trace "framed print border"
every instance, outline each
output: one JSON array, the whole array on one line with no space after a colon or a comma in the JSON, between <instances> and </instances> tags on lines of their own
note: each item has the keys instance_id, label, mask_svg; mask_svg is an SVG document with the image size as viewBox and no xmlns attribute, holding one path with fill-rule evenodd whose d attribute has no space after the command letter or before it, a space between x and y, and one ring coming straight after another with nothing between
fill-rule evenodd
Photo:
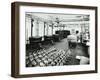
<instances>
[{"instance_id":1,"label":"framed print border","mask_svg":"<svg viewBox=\"0 0 100 80\"><path fill-rule=\"evenodd\" d=\"M16 78L31 77L36 77L45 76L49 76L64 75L78 74L93 73L97 73L98 69L97 71L97 65L98 61L96 60L98 59L97 55L98 57L97 53L98 49L97 51L98 47L97 48L98 40L97 42L98 38L97 36L98 36L97 32L98 34L97 29L98 31L97 24L98 24L97 21L98 23L97 18L97 7L95 6L87 6L73 5L69 5L57 4L53 4L37 3L21 2L13 2L11 5L11 76ZM64 72L61 72L47 73L31 74L19 74L20 70L20 66L19 61L20 63L20 57L19 59L20 55L20 51L19 47L20 43L20 39L19 35L21 34L20 31L20 9L19 11L20 6L29 6L34 7L34 6L38 7L36 6L43 7L58 8L66 8L64 9L68 8L71 9L69 8L74 9L79 9L94 10L95 12L95 70L81 71Z\"/></svg>"}]
</instances>

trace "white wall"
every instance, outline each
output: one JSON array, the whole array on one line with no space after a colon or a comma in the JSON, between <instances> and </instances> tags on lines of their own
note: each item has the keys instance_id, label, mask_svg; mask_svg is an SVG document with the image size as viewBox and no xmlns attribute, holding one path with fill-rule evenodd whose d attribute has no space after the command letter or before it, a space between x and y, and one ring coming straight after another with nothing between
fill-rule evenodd
<instances>
[{"instance_id":1,"label":"white wall","mask_svg":"<svg viewBox=\"0 0 100 80\"><path fill-rule=\"evenodd\" d=\"M44 22L36 19L34 19L33 24L33 26L32 31L33 29L32 34L33 37L38 36L42 36L43 38L44 34ZM26 19L25 26L26 26L25 33L26 31L25 36L26 40L29 40L29 37L31 37L31 18L28 16L26 16L26 17L25 21ZM45 25L45 35L52 35L52 29L49 25L51 24L47 23ZM37 23L37 21L38 21L38 22ZM38 30L37 31L37 29L38 29Z\"/></svg>"},{"instance_id":2,"label":"white wall","mask_svg":"<svg viewBox=\"0 0 100 80\"><path fill-rule=\"evenodd\" d=\"M89 24L89 21L80 21L82 22L78 21L80 22L67 22L63 23L66 24L66 27L62 28L64 27L61 28L60 27L55 27L53 29L53 34L55 34L55 31L59 30L59 29L60 28L61 31L62 30L69 30L71 33L73 28L76 32L78 29L79 33L82 32L82 27L81 29L82 25L83 24L87 24L88 23ZM33 24L33 29L32 27L33 30L32 35L33 37L38 36L44 36L44 22L39 20L38 21L38 25L37 23L37 19L34 19ZM29 40L29 37L31 37L31 18L28 16L26 16L26 20L25 24L27 25L25 25L26 27L25 31L26 30L25 36L26 40ZM49 23L48 22L45 26L45 35L52 35L52 27L48 26L51 24ZM37 30L38 27L38 32ZM84 29L84 26L83 27ZM89 27L90 27L91 26L89 26ZM58 29L57 29L57 28L58 28Z\"/></svg>"},{"instance_id":3,"label":"white wall","mask_svg":"<svg viewBox=\"0 0 100 80\"><path fill-rule=\"evenodd\" d=\"M25 27L26 25L25 29L26 27L25 31L26 29L26 34L25 38L27 39L24 40L28 40L29 37L31 37L31 18L30 17L26 17L26 20Z\"/></svg>"},{"instance_id":4,"label":"white wall","mask_svg":"<svg viewBox=\"0 0 100 80\"><path fill-rule=\"evenodd\" d=\"M72 75L56 76L46 77L30 78L25 78L17 79L13 78L10 76L11 60L10 61L11 57L11 2L14 1L16 0L13 0L1 0L0 5L0 11L1 9L0 14L0 80L100 80L100 54L98 54L98 59L99 57L98 61L99 73L95 74L84 74ZM100 0L17 0L15 1L27 1L34 2L49 3L64 4L82 5L94 6L98 6L100 10L100 1ZM100 34L99 29L100 31L100 23L97 25L99 26L98 28L99 36ZM100 20L100 11L99 11L98 15L99 13L98 20L99 20L98 23ZM98 41L100 41L100 35L98 38ZM97 53L100 53L100 49L99 52ZM97 43L100 44L100 42ZM100 48L100 45L99 46Z\"/></svg>"}]
</instances>

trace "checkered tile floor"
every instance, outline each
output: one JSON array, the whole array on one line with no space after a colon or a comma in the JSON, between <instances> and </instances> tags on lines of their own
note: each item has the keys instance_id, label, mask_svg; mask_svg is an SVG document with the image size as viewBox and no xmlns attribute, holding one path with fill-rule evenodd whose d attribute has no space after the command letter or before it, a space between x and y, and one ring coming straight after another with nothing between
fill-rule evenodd
<instances>
[{"instance_id":1,"label":"checkered tile floor","mask_svg":"<svg viewBox=\"0 0 100 80\"><path fill-rule=\"evenodd\" d=\"M66 51L57 49L54 47L52 47L48 49L42 49L38 50L34 51L36 50L28 52L27 51L26 58L26 67L33 67L40 66L38 67L49 66L59 66L68 65L72 58L71 53L70 51Z\"/></svg>"}]
</instances>

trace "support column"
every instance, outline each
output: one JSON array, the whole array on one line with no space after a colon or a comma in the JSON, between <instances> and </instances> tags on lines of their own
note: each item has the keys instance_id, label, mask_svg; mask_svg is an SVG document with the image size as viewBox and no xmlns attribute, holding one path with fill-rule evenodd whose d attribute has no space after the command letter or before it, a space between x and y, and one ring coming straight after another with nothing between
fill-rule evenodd
<instances>
[{"instance_id":1,"label":"support column","mask_svg":"<svg viewBox=\"0 0 100 80\"><path fill-rule=\"evenodd\" d=\"M52 36L53 34L53 26L54 24L52 22Z\"/></svg>"},{"instance_id":2,"label":"support column","mask_svg":"<svg viewBox=\"0 0 100 80\"><path fill-rule=\"evenodd\" d=\"M37 19L36 25L37 23L36 30L36 36L39 36L39 21Z\"/></svg>"},{"instance_id":3,"label":"support column","mask_svg":"<svg viewBox=\"0 0 100 80\"><path fill-rule=\"evenodd\" d=\"M45 29L46 25L45 27L46 23L45 21L44 23L44 37L45 35Z\"/></svg>"},{"instance_id":4,"label":"support column","mask_svg":"<svg viewBox=\"0 0 100 80\"><path fill-rule=\"evenodd\" d=\"M31 38L33 35L32 36L33 31L33 25L34 19L31 19Z\"/></svg>"},{"instance_id":5,"label":"support column","mask_svg":"<svg viewBox=\"0 0 100 80\"><path fill-rule=\"evenodd\" d=\"M47 29L46 27L47 34L48 36L48 23L47 25Z\"/></svg>"}]
</instances>

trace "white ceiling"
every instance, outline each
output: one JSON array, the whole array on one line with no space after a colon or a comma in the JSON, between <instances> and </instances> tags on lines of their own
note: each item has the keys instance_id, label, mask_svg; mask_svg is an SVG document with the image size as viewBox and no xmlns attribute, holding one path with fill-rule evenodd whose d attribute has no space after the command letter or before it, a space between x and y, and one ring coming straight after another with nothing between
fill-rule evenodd
<instances>
[{"instance_id":1,"label":"white ceiling","mask_svg":"<svg viewBox=\"0 0 100 80\"><path fill-rule=\"evenodd\" d=\"M89 15L79 14L57 14L43 13L25 13L31 15L32 18L36 18L41 20L41 19L45 21L50 21L54 22L57 21L57 17L60 22L65 22L78 21L82 21L84 17L88 17L89 19Z\"/></svg>"}]
</instances>

